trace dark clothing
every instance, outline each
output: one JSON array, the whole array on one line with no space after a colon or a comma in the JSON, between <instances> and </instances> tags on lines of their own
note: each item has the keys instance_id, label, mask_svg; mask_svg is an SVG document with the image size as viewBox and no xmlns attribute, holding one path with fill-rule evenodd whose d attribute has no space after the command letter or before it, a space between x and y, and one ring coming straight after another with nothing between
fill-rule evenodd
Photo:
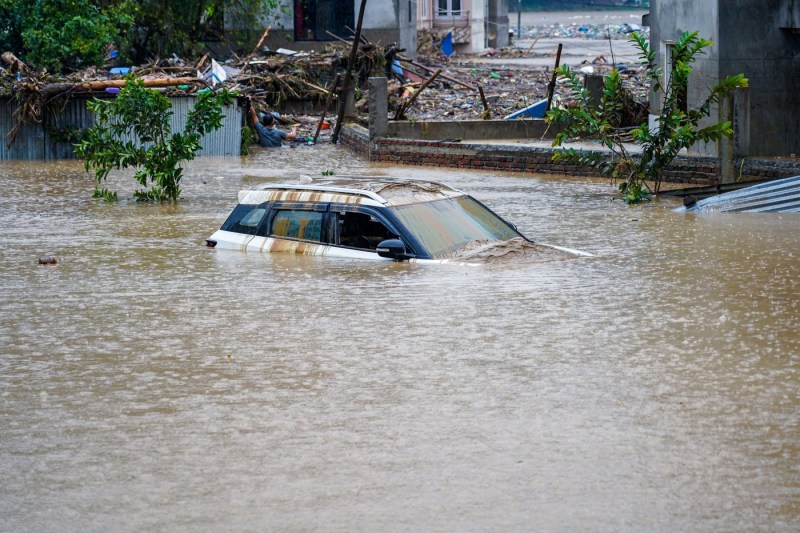
<instances>
[{"instance_id":1,"label":"dark clothing","mask_svg":"<svg viewBox=\"0 0 800 533\"><path fill-rule=\"evenodd\" d=\"M256 123L255 126L259 136L259 144L263 147L280 147L282 143L282 140L287 139L288 134L287 132L276 127L270 128L265 127L262 123Z\"/></svg>"}]
</instances>

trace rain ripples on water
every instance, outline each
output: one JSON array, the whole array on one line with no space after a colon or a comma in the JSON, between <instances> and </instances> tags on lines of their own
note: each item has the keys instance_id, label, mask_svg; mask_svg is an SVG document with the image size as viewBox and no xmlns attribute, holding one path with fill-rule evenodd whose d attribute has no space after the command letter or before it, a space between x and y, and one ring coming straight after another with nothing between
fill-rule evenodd
<instances>
[{"instance_id":1,"label":"rain ripples on water","mask_svg":"<svg viewBox=\"0 0 800 533\"><path fill-rule=\"evenodd\" d=\"M617 201L608 183L369 164L340 148L322 146L259 152L247 159L197 160L187 167L182 201L176 206L98 203L90 198L93 183L78 163L5 163L0 170L0 219L6 235L0 248L0 416L0 517L6 530L388 530L508 529L513 530L796 530L800 528L799 323L800 217L792 215L677 214L671 201L630 208ZM209 250L203 243L232 210L239 189L264 181L306 181L324 171L439 180L475 195L534 240L590 251L596 257L554 262L429 266ZM134 180L115 175L109 186L130 197ZM58 265L37 265L39 256L56 255Z\"/></svg>"}]
</instances>

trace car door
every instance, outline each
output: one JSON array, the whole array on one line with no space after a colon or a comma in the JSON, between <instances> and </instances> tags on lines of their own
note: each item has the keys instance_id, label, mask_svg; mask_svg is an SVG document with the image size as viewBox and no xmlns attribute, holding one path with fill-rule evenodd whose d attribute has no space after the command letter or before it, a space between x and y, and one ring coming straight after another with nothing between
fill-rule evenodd
<instances>
[{"instance_id":1,"label":"car door","mask_svg":"<svg viewBox=\"0 0 800 533\"><path fill-rule=\"evenodd\" d=\"M383 240L402 238L401 233L393 222L383 215L380 210L371 207L331 204L329 221L331 225L329 233L331 243L335 249L331 254L378 259L376 248Z\"/></svg>"}]
</instances>

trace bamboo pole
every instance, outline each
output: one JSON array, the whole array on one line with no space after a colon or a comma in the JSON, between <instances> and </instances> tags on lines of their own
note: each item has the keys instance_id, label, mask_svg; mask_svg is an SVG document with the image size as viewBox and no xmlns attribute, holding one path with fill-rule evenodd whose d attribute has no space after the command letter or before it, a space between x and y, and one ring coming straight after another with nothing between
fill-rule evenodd
<instances>
[{"instance_id":1,"label":"bamboo pole","mask_svg":"<svg viewBox=\"0 0 800 533\"><path fill-rule=\"evenodd\" d=\"M56 83L44 85L41 89L41 93L43 97L48 98L55 94L70 91L99 91L109 88L123 88L127 81L123 79L121 80L108 80L72 83ZM165 78L159 79L143 80L143 86L148 88L165 87L180 85L197 84L205 84L203 81L195 77L185 77L181 78Z\"/></svg>"},{"instance_id":2,"label":"bamboo pole","mask_svg":"<svg viewBox=\"0 0 800 533\"><path fill-rule=\"evenodd\" d=\"M248 56L244 65L241 70L242 73L249 67L250 63L262 45L264 41L268 35L271 29L271 25L268 25L264 32L251 53Z\"/></svg>"},{"instance_id":3,"label":"bamboo pole","mask_svg":"<svg viewBox=\"0 0 800 533\"><path fill-rule=\"evenodd\" d=\"M316 144L319 136L322 125L326 117L329 106L331 102L332 97L336 90L341 78L341 74L337 74L335 78L332 83L327 95L322 115L318 123L316 131L314 135L313 140L314 144Z\"/></svg>"},{"instance_id":4,"label":"bamboo pole","mask_svg":"<svg viewBox=\"0 0 800 533\"><path fill-rule=\"evenodd\" d=\"M550 110L555 89L557 76L556 72L560 65L560 61L562 50L563 44L559 43L557 53L554 70L552 76L551 80L548 86L548 95L545 113Z\"/></svg>"},{"instance_id":5,"label":"bamboo pole","mask_svg":"<svg viewBox=\"0 0 800 533\"><path fill-rule=\"evenodd\" d=\"M332 143L337 143L344 118L346 105L347 96L350 89L351 77L357 55L361 34L364 14L367 0L361 0L356 30L349 60L342 85L342 89L340 95L340 107L336 125L332 138Z\"/></svg>"}]
</instances>

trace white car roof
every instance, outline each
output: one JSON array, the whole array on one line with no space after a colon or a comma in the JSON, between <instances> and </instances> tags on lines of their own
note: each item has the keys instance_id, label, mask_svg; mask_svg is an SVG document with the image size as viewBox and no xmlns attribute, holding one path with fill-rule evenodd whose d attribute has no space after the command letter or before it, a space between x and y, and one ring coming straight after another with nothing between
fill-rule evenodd
<instances>
[{"instance_id":1,"label":"white car roof","mask_svg":"<svg viewBox=\"0 0 800 533\"><path fill-rule=\"evenodd\" d=\"M282 184L264 183L239 192L239 202L247 204L259 204L269 201L278 201L336 203L379 206L394 206L428 202L443 199L464 196L464 193L437 182L410 180L391 180L386 178L364 177L343 177L332 179L320 180L306 184Z\"/></svg>"}]
</instances>

